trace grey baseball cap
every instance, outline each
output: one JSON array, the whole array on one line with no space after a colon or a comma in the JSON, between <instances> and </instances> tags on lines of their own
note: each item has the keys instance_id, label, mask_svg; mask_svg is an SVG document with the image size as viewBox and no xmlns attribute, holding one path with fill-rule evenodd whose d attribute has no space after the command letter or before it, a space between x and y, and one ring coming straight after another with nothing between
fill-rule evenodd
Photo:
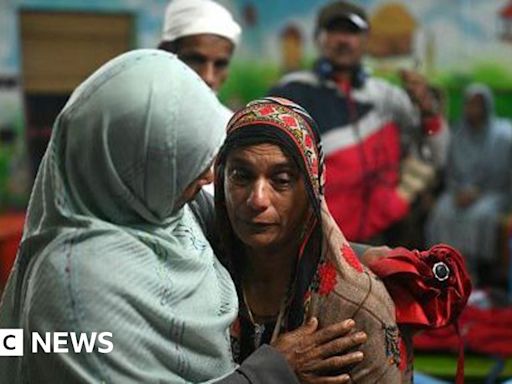
<instances>
[{"instance_id":1,"label":"grey baseball cap","mask_svg":"<svg viewBox=\"0 0 512 384\"><path fill-rule=\"evenodd\" d=\"M323 29L328 29L335 22L339 20L345 20L349 22L360 31L365 31L369 29L369 25L366 13L364 9L356 4L345 1L334 1L321 8L318 14L316 26L316 30L319 31Z\"/></svg>"}]
</instances>

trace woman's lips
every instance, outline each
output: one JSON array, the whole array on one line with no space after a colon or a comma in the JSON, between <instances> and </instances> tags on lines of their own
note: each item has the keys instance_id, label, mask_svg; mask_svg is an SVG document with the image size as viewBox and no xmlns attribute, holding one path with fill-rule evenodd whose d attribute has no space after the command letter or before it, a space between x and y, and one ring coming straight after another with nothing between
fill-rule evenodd
<instances>
[{"instance_id":1,"label":"woman's lips","mask_svg":"<svg viewBox=\"0 0 512 384\"><path fill-rule=\"evenodd\" d=\"M239 220L243 225L256 228L264 228L277 225L276 223L272 222L259 221L255 221L249 220L239 219Z\"/></svg>"}]
</instances>

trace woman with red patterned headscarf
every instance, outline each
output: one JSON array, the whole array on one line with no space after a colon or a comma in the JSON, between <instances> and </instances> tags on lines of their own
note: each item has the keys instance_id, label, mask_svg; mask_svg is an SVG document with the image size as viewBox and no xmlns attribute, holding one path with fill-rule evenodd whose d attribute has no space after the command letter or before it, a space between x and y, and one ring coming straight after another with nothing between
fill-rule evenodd
<instances>
[{"instance_id":1,"label":"woman with red patterned headscarf","mask_svg":"<svg viewBox=\"0 0 512 384\"><path fill-rule=\"evenodd\" d=\"M388 383L410 382L412 355L409 332L398 326L402 305L396 306L383 281L362 265L329 212L323 196L324 162L320 139L314 122L305 110L288 100L280 98L265 98L250 103L235 114L228 125L227 138L216 160L215 177L215 202L222 252L235 282L241 307L238 319L231 329L235 358L241 361L260 345L274 341L281 332L293 330L311 316L318 316L321 327L350 317L355 320L356 328L367 333L355 332L354 338L369 338L360 349L364 355L363 362L333 375L348 374L353 382ZM455 288L462 292L461 301L465 304L466 281L445 279L445 275L464 269L457 251L449 250L442 268L437 272L444 287L438 287L438 294L430 295L431 303ZM425 255L404 250L393 250L393 257L385 261L402 262L398 268L377 262L380 271L390 282L387 286L403 293L397 272L409 272L403 266L419 261L425 265ZM458 316L460 302L448 304L451 315L441 320L445 325ZM406 313L415 312L414 302L405 302ZM425 326L430 324L416 324L414 315L404 323ZM436 279L431 270L430 277Z\"/></svg>"}]
</instances>

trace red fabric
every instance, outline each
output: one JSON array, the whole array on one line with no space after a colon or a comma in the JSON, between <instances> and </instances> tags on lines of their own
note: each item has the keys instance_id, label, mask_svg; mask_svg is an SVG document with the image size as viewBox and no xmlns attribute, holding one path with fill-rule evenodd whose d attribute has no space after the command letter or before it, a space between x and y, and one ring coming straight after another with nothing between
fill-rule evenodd
<instances>
[{"instance_id":1,"label":"red fabric","mask_svg":"<svg viewBox=\"0 0 512 384\"><path fill-rule=\"evenodd\" d=\"M512 4L510 4L501 9L500 14L504 19L512 19Z\"/></svg>"},{"instance_id":2,"label":"red fabric","mask_svg":"<svg viewBox=\"0 0 512 384\"><path fill-rule=\"evenodd\" d=\"M351 80L341 79L336 79L335 77L335 81L338 87L342 92L342 93L346 95L351 93L352 86L351 84Z\"/></svg>"},{"instance_id":3,"label":"red fabric","mask_svg":"<svg viewBox=\"0 0 512 384\"><path fill-rule=\"evenodd\" d=\"M512 308L479 309L479 308L468 306L463 312L459 320L463 342L467 350L472 352L502 357L506 358L512 356ZM425 332L415 337L414 344L416 349L426 351L453 351L457 350L457 336L452 326Z\"/></svg>"},{"instance_id":4,"label":"red fabric","mask_svg":"<svg viewBox=\"0 0 512 384\"><path fill-rule=\"evenodd\" d=\"M416 350L427 351L438 351L457 352L459 345L459 339L453 326L441 327L443 328L429 330L414 336L414 346Z\"/></svg>"},{"instance_id":5,"label":"red fabric","mask_svg":"<svg viewBox=\"0 0 512 384\"><path fill-rule=\"evenodd\" d=\"M319 281L319 285L318 292L321 296L325 296L332 292L335 287L337 283L337 274L336 267L330 261L326 261L326 262L319 265L318 269Z\"/></svg>"},{"instance_id":6,"label":"red fabric","mask_svg":"<svg viewBox=\"0 0 512 384\"><path fill-rule=\"evenodd\" d=\"M411 251L404 248L397 248L391 251L389 256L371 263L370 269L383 279L396 305L398 323L410 325L421 329L438 328L455 322L466 305L471 289L471 283L461 254L452 247L440 244L433 247L427 251ZM433 267L437 262L444 262L450 270L448 280L440 281L434 276Z\"/></svg>"},{"instance_id":7,"label":"red fabric","mask_svg":"<svg viewBox=\"0 0 512 384\"><path fill-rule=\"evenodd\" d=\"M382 278L395 304L396 309L397 323L410 326L417 329L429 329L442 327L453 323L458 334L457 320L465 307L471 291L471 283L461 254L452 247L441 244L433 247L427 251L410 251L404 248L397 248L391 251L388 256L369 264L372 271ZM458 341L459 358L457 366L456 383L460 384L464 382L464 373L463 369L464 353L463 345L459 336ZM438 280L433 271L435 264L441 262L449 268L449 277L443 281Z\"/></svg>"},{"instance_id":8,"label":"red fabric","mask_svg":"<svg viewBox=\"0 0 512 384\"><path fill-rule=\"evenodd\" d=\"M325 196L332 215L349 241L364 241L388 228L394 223L405 217L409 211L409 204L397 194L397 186L399 181L400 147L400 140L397 126L393 123L389 123L366 138L359 144L346 147L326 156L326 181ZM361 160L364 152L364 161Z\"/></svg>"},{"instance_id":9,"label":"red fabric","mask_svg":"<svg viewBox=\"0 0 512 384\"><path fill-rule=\"evenodd\" d=\"M439 116L434 116L426 118L423 118L422 123L424 133L428 135L434 135L441 131L443 126L442 121L442 117L438 115Z\"/></svg>"},{"instance_id":10,"label":"red fabric","mask_svg":"<svg viewBox=\"0 0 512 384\"><path fill-rule=\"evenodd\" d=\"M342 246L341 250L341 254L349 264L350 265L356 270L361 273L364 271L363 267L357 256L353 250L348 243Z\"/></svg>"},{"instance_id":11,"label":"red fabric","mask_svg":"<svg viewBox=\"0 0 512 384\"><path fill-rule=\"evenodd\" d=\"M16 256L19 243L21 241L23 230L25 215L23 214L8 214L0 216L0 293L6 283Z\"/></svg>"}]
</instances>

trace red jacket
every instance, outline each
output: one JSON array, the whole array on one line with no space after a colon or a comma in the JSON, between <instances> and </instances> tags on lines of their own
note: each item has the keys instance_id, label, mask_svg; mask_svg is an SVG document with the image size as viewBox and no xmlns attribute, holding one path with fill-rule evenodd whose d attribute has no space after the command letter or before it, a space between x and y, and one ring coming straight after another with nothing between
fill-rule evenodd
<instances>
[{"instance_id":1,"label":"red jacket","mask_svg":"<svg viewBox=\"0 0 512 384\"><path fill-rule=\"evenodd\" d=\"M409 211L409 203L396 193L399 180L400 163L406 149L414 142L418 142L424 136L434 136L440 134L443 128L441 117L437 117L421 121L418 113L407 94L400 88L380 79L368 77L356 88L342 90L333 80L323 78L319 72L299 72L285 76L279 85L270 91L271 95L286 97L298 103L310 113L317 123L321 132L326 158L326 199L332 214L348 239L352 241L362 241L382 232L407 215Z\"/></svg>"}]
</instances>

